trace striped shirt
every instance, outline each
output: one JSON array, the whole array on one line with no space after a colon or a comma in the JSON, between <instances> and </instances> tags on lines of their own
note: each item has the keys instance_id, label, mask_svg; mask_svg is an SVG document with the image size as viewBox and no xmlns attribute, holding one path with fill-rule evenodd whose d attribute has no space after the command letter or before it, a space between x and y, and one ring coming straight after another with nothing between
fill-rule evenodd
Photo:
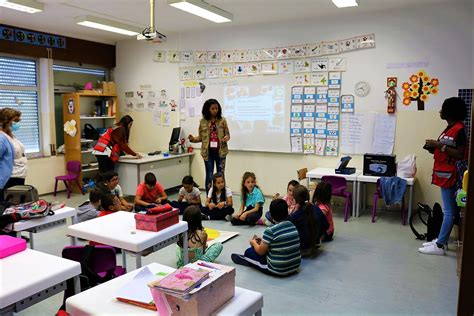
<instances>
[{"instance_id":1,"label":"striped shirt","mask_svg":"<svg viewBox=\"0 0 474 316\"><path fill-rule=\"evenodd\" d=\"M273 226L266 228L263 235L263 242L267 243L269 247L267 255L267 262L268 270L276 274L285 275L296 271L300 267L301 261L299 236L298 232L294 224L288 221L284 221Z\"/></svg>"}]
</instances>

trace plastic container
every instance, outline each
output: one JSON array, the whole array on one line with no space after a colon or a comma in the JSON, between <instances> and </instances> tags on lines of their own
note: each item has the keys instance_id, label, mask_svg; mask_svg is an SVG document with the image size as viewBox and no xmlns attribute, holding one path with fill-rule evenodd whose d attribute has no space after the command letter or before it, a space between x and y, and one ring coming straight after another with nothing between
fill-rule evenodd
<instances>
[{"instance_id":1,"label":"plastic container","mask_svg":"<svg viewBox=\"0 0 474 316\"><path fill-rule=\"evenodd\" d=\"M26 248L26 242L25 240L21 238L17 238L6 235L0 235L0 259L10 256L14 254L25 250Z\"/></svg>"}]
</instances>

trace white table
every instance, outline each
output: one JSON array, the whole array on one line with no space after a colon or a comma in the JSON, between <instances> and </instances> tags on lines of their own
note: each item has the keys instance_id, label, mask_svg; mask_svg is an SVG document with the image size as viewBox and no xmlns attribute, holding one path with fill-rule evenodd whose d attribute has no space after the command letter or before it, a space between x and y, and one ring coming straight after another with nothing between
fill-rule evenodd
<instances>
[{"instance_id":1,"label":"white table","mask_svg":"<svg viewBox=\"0 0 474 316\"><path fill-rule=\"evenodd\" d=\"M12 315L13 312L18 312L27 308L41 301L66 289L66 280L74 278L76 294L80 292L78 275L81 273L81 268L80 263L29 249L27 249L21 252L2 259L0 259L0 315Z\"/></svg>"},{"instance_id":2,"label":"white table","mask_svg":"<svg viewBox=\"0 0 474 316\"><path fill-rule=\"evenodd\" d=\"M306 174L308 181L308 187L311 180L314 179L320 179L324 176L339 176L344 178L348 181L351 181L353 185L353 189L352 194L353 194L352 209L352 214L353 218L356 214L357 194L357 186L356 184L357 180L357 176L363 172L360 170L356 170L356 172L352 174L346 175L348 174L336 174L334 168L316 168L311 170Z\"/></svg>"},{"instance_id":3,"label":"white table","mask_svg":"<svg viewBox=\"0 0 474 316\"><path fill-rule=\"evenodd\" d=\"M144 157L140 159L132 159L125 157L121 157L117 166L117 171L119 175L121 188L124 194L131 195L135 195L137 187L140 183L144 181L144 177L146 173L150 172L154 173L158 181L166 189L178 186L180 186L183 177L191 174L191 158L195 153L186 153L184 154L170 155L164 158L163 154L151 156L143 153Z\"/></svg>"},{"instance_id":4,"label":"white table","mask_svg":"<svg viewBox=\"0 0 474 316\"><path fill-rule=\"evenodd\" d=\"M116 292L133 278L141 270L138 269L131 272L85 291L71 297L66 300L66 311L73 316L98 315L145 315L156 316L157 312L138 307L125 303L116 300ZM218 315L261 315L261 310L263 306L263 294L237 287L235 287L235 296L230 300L215 313ZM146 266L153 273L163 272L170 273L176 269L156 263L152 263Z\"/></svg>"},{"instance_id":5,"label":"white table","mask_svg":"<svg viewBox=\"0 0 474 316\"><path fill-rule=\"evenodd\" d=\"M67 230L68 235L116 247L122 249L123 266L126 267L126 250L136 255L136 264L137 268L141 267L141 260L142 252L146 249L152 247L154 252L169 245L176 243L181 235L183 239L183 259L185 264L187 264L188 258L188 238L187 234L188 226L187 222L181 221L176 224L158 232L145 231L136 229L134 217L135 213L120 211L109 215L100 217L73 225L69 226Z\"/></svg>"},{"instance_id":6,"label":"white table","mask_svg":"<svg viewBox=\"0 0 474 316\"><path fill-rule=\"evenodd\" d=\"M365 206L366 195L366 191L363 184L370 183L375 183L382 177L376 176L369 176L360 174L357 177L358 188L357 191L358 196L357 201L358 201L357 206L357 216L359 216L360 210L360 204L362 204L362 208L366 207ZM409 192L408 213L408 221L411 216L412 207L413 193L413 189L415 182L415 178L401 178L406 180L409 188ZM361 195L361 191L363 191L362 197ZM361 189L361 184L363 186Z\"/></svg>"},{"instance_id":7,"label":"white table","mask_svg":"<svg viewBox=\"0 0 474 316\"><path fill-rule=\"evenodd\" d=\"M6 229L16 232L17 236L20 237L22 231L28 231L30 240L30 248L34 249L33 233L37 233L46 230L51 229L57 226L66 224L66 219L71 217L72 224L76 223L76 218L77 212L75 208L68 207L64 207L55 211L54 210L55 215L48 216L41 218L34 219L21 221L7 225Z\"/></svg>"}]
</instances>

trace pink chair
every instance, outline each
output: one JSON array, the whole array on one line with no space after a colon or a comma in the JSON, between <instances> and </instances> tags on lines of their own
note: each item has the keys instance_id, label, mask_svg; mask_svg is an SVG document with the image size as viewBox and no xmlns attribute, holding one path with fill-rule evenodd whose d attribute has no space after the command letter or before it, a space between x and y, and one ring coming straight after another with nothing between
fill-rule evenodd
<instances>
[{"instance_id":1,"label":"pink chair","mask_svg":"<svg viewBox=\"0 0 474 316\"><path fill-rule=\"evenodd\" d=\"M81 163L78 161L68 161L66 167L67 171L67 175L57 176L55 178L55 183L54 194L52 195L56 196L57 191L58 181L63 181L67 190L68 194L68 200L70 197L70 195L72 191L72 185L74 181L84 196L84 193L82 189L82 187L79 182L79 178L81 170Z\"/></svg>"},{"instance_id":2,"label":"pink chair","mask_svg":"<svg viewBox=\"0 0 474 316\"><path fill-rule=\"evenodd\" d=\"M346 190L347 188L347 182L344 177L336 176L323 176L321 179L322 181L330 183L332 187L332 195L335 196L343 197L346 199L344 215L344 222L347 222L353 203L352 193Z\"/></svg>"},{"instance_id":3,"label":"pink chair","mask_svg":"<svg viewBox=\"0 0 474 316\"><path fill-rule=\"evenodd\" d=\"M382 198L382 195L380 187L380 179L378 179L376 185L376 189L373 197L372 216L372 223L376 222L375 221L377 205L377 201ZM405 200L403 197L402 202L401 209L402 213L401 218L402 216L402 224L406 226L406 213L405 204Z\"/></svg>"}]
</instances>

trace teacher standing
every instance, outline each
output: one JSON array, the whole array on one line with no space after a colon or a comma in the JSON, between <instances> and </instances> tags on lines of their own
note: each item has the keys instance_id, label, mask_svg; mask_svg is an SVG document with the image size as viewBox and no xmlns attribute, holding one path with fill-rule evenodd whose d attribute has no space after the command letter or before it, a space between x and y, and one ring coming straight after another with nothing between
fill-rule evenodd
<instances>
[{"instance_id":1,"label":"teacher standing","mask_svg":"<svg viewBox=\"0 0 474 316\"><path fill-rule=\"evenodd\" d=\"M206 192L209 191L214 171L214 163L216 166L217 172L225 174L225 169L226 157L228 153L228 147L227 143L230 139L229 129L226 120L222 116L222 108L218 101L214 99L209 99L204 104L202 110L203 117L200 121L199 128L199 136L188 135L188 139L193 143L197 143L202 142L201 153L205 163L206 176L205 183Z\"/></svg>"},{"instance_id":2,"label":"teacher standing","mask_svg":"<svg viewBox=\"0 0 474 316\"><path fill-rule=\"evenodd\" d=\"M118 160L122 151L137 158L141 158L142 156L131 149L128 145L130 130L133 124L133 118L129 115L124 115L115 126L108 129L99 139L92 152L96 156L99 166L99 172L102 173L109 171L113 171L115 168L115 164Z\"/></svg>"},{"instance_id":3,"label":"teacher standing","mask_svg":"<svg viewBox=\"0 0 474 316\"><path fill-rule=\"evenodd\" d=\"M24 144L12 133L20 129L21 123L21 112L12 108L4 108L0 110L0 116L1 132L10 143L13 149L13 161L11 161L12 167L10 176L0 191L0 201L4 201L4 191L10 187L17 185L24 185L27 172L27 161Z\"/></svg>"}]
</instances>

